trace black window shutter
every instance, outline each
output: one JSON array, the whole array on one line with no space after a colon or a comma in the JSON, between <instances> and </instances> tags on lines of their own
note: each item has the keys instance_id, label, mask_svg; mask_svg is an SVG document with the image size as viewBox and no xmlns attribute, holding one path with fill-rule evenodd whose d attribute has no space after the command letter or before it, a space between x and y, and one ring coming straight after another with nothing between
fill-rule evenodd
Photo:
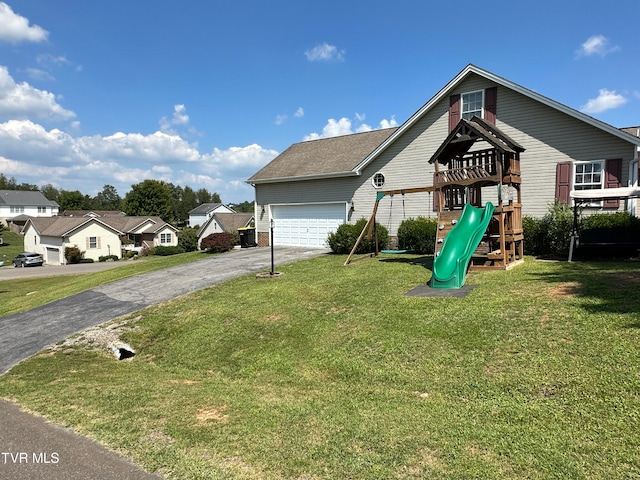
<instances>
[{"instance_id":1,"label":"black window shutter","mask_svg":"<svg viewBox=\"0 0 640 480\"><path fill-rule=\"evenodd\" d=\"M563 162L556 165L556 188L555 195L556 199L564 203L570 203L570 194L572 183L572 162Z\"/></svg>"},{"instance_id":2,"label":"black window shutter","mask_svg":"<svg viewBox=\"0 0 640 480\"><path fill-rule=\"evenodd\" d=\"M492 87L485 90L485 103L484 108L485 120L489 123L495 125L496 121L497 101L497 87Z\"/></svg>"},{"instance_id":3,"label":"black window shutter","mask_svg":"<svg viewBox=\"0 0 640 480\"><path fill-rule=\"evenodd\" d=\"M449 132L451 132L457 125L460 120L461 116L461 98L460 94L450 95L449 120Z\"/></svg>"},{"instance_id":4,"label":"black window shutter","mask_svg":"<svg viewBox=\"0 0 640 480\"><path fill-rule=\"evenodd\" d=\"M605 188L617 188L621 186L622 166L622 159L618 158L619 159L609 159L605 161ZM619 199L605 199L602 207L609 208L619 208L620 204Z\"/></svg>"}]
</instances>

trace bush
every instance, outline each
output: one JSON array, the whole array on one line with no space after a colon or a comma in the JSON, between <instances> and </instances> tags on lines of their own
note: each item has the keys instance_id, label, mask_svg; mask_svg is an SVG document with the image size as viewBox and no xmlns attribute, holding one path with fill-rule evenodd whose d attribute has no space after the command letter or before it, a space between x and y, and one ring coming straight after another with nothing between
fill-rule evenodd
<instances>
[{"instance_id":1,"label":"bush","mask_svg":"<svg viewBox=\"0 0 640 480\"><path fill-rule=\"evenodd\" d=\"M75 264L79 263L82 259L85 252L83 252L77 247L65 247L65 258L68 264Z\"/></svg>"},{"instance_id":2,"label":"bush","mask_svg":"<svg viewBox=\"0 0 640 480\"><path fill-rule=\"evenodd\" d=\"M189 252L197 250L197 229L189 227L184 227L179 231L178 236L178 244L185 252Z\"/></svg>"},{"instance_id":3,"label":"bush","mask_svg":"<svg viewBox=\"0 0 640 480\"><path fill-rule=\"evenodd\" d=\"M221 253L233 249L235 242L235 238L233 234L228 232L222 232L218 233L213 233L202 239L201 244L201 249L211 253Z\"/></svg>"},{"instance_id":4,"label":"bush","mask_svg":"<svg viewBox=\"0 0 640 480\"><path fill-rule=\"evenodd\" d=\"M549 242L547 236L548 225L541 219L527 216L523 216L522 220L523 224L524 242L524 255L530 255L537 256L549 254Z\"/></svg>"},{"instance_id":5,"label":"bush","mask_svg":"<svg viewBox=\"0 0 640 480\"><path fill-rule=\"evenodd\" d=\"M178 254L185 253L185 251L182 247L178 246L155 246L150 252L151 255L160 256L168 256Z\"/></svg>"},{"instance_id":6,"label":"bush","mask_svg":"<svg viewBox=\"0 0 640 480\"><path fill-rule=\"evenodd\" d=\"M94 263L94 260L91 258L81 258L77 263L81 264L90 263Z\"/></svg>"},{"instance_id":7,"label":"bush","mask_svg":"<svg viewBox=\"0 0 640 480\"><path fill-rule=\"evenodd\" d=\"M350 253L357 239L365 227L367 220L363 218L353 224L345 223L340 225L336 231L329 234L328 239L329 246L334 253L341 254L346 254ZM369 239L363 237L355 253L358 254L369 253L375 251L375 237L373 234ZM377 222L376 227L378 235L378 245L380 250L385 249L389 242L389 236L387 228Z\"/></svg>"},{"instance_id":8,"label":"bush","mask_svg":"<svg viewBox=\"0 0 640 480\"><path fill-rule=\"evenodd\" d=\"M115 255L108 255L106 256L100 256L98 260L100 262L113 261L117 261L119 260L117 256Z\"/></svg>"},{"instance_id":9,"label":"bush","mask_svg":"<svg viewBox=\"0 0 640 480\"><path fill-rule=\"evenodd\" d=\"M409 250L418 254L434 254L435 242L437 231L437 219L433 218L419 217L417 218L410 218L402 221L398 229L398 245L400 249Z\"/></svg>"},{"instance_id":10,"label":"bush","mask_svg":"<svg viewBox=\"0 0 640 480\"><path fill-rule=\"evenodd\" d=\"M623 228L640 227L640 219L627 212L616 212L612 213L598 214L587 216L581 218L580 230L599 228Z\"/></svg>"}]
</instances>

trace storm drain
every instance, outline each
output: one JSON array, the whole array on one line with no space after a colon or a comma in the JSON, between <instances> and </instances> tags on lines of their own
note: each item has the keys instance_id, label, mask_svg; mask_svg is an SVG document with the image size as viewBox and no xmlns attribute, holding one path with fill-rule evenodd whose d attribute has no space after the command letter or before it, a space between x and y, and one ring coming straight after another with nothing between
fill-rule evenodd
<instances>
[{"instance_id":1,"label":"storm drain","mask_svg":"<svg viewBox=\"0 0 640 480\"><path fill-rule=\"evenodd\" d=\"M125 360L131 358L135 356L135 351L132 347L127 344L119 343L120 344L115 344L111 346L111 350L116 358L119 360Z\"/></svg>"}]
</instances>

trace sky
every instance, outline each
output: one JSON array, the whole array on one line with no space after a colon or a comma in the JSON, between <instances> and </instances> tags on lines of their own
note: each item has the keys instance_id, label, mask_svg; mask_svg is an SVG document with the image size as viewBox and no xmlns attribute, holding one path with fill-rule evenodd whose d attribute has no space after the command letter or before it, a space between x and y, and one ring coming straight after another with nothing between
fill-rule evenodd
<instances>
[{"instance_id":1,"label":"sky","mask_svg":"<svg viewBox=\"0 0 640 480\"><path fill-rule=\"evenodd\" d=\"M254 190L245 180L293 143L400 125L470 63L619 128L640 125L640 0L597 1L593 0L518 0L441 2L420 0L368 1L162 0L0 0L0 173L21 183L52 186L93 196L111 184L123 198L133 185L150 178L218 193L225 204L254 200Z\"/></svg>"}]
</instances>

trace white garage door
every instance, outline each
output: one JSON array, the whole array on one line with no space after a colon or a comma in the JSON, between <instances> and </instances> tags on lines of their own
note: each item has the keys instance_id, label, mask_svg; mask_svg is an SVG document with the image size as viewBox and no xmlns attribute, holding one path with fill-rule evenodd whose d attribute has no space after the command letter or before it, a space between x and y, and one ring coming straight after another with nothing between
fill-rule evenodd
<instances>
[{"instance_id":1,"label":"white garage door","mask_svg":"<svg viewBox=\"0 0 640 480\"><path fill-rule=\"evenodd\" d=\"M346 203L333 203L331 204L278 205L271 206L272 217L275 223L274 232L274 245L302 246L317 248L326 248L328 233L336 231L337 227L346 221Z\"/></svg>"}]
</instances>

